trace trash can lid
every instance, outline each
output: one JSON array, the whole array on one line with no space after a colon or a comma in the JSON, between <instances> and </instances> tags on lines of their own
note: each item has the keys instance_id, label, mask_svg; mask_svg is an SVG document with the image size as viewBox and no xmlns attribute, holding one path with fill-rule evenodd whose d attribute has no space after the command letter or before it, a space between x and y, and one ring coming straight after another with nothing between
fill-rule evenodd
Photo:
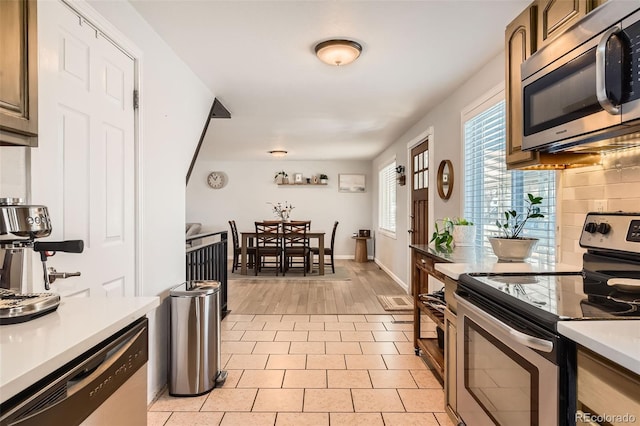
<instances>
[{"instance_id":1,"label":"trash can lid","mask_svg":"<svg viewBox=\"0 0 640 426\"><path fill-rule=\"evenodd\" d=\"M184 282L170 290L170 296L177 297L198 297L216 293L220 291L220 282L216 281L196 280Z\"/></svg>"}]
</instances>

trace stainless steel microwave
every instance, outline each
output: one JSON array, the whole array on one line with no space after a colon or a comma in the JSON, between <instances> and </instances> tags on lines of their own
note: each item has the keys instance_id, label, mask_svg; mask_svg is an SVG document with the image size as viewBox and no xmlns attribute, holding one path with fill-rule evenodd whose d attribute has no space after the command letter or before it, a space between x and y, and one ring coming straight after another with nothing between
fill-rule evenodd
<instances>
[{"instance_id":1,"label":"stainless steel microwave","mask_svg":"<svg viewBox=\"0 0 640 426\"><path fill-rule=\"evenodd\" d=\"M550 152L569 151L596 152L640 145L640 2L633 0L610 0L584 17L565 32L538 51L521 65L524 131L522 149Z\"/></svg>"}]
</instances>

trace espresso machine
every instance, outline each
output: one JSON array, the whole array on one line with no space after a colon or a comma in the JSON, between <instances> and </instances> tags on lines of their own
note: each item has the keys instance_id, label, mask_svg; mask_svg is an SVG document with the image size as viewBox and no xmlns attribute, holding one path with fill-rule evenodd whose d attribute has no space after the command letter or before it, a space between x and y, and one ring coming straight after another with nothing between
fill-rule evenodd
<instances>
[{"instance_id":1,"label":"espresso machine","mask_svg":"<svg viewBox=\"0 0 640 426\"><path fill-rule=\"evenodd\" d=\"M75 253L82 253L84 246L82 240L73 240L56 242L35 240L49 236L52 230L51 221L46 207L41 205L27 205L19 198L0 198L0 324L12 324L27 321L53 311L57 308L60 302L60 295L53 293L22 293L25 267L26 254L30 249L39 253L42 264L45 289L50 291L50 285L55 279L79 276L80 272L68 273L59 273L53 268L47 268L47 258L53 256L57 251Z\"/></svg>"}]
</instances>

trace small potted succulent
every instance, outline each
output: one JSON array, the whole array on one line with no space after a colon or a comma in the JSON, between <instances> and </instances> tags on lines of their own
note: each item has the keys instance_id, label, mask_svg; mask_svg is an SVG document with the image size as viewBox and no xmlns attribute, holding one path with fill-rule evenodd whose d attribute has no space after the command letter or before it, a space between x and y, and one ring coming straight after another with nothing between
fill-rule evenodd
<instances>
[{"instance_id":1,"label":"small potted succulent","mask_svg":"<svg viewBox=\"0 0 640 426\"><path fill-rule=\"evenodd\" d=\"M502 235L499 237L488 237L493 249L499 260L508 261L517 261L521 262L530 256L538 240L539 239L520 236L528 219L544 218L539 206L542 202L543 197L538 197L528 193L525 199L526 205L526 211L523 213L519 213L514 209L508 210L504 212L504 221L496 220L495 224Z\"/></svg>"},{"instance_id":2,"label":"small potted succulent","mask_svg":"<svg viewBox=\"0 0 640 426\"><path fill-rule=\"evenodd\" d=\"M321 174L319 175L320 183L323 184L327 184L328 182L328 176L325 174Z\"/></svg>"},{"instance_id":3,"label":"small potted succulent","mask_svg":"<svg viewBox=\"0 0 640 426\"><path fill-rule=\"evenodd\" d=\"M275 174L274 179L276 182L277 183L287 184L288 182L288 174L283 170L281 171L279 171Z\"/></svg>"}]
</instances>

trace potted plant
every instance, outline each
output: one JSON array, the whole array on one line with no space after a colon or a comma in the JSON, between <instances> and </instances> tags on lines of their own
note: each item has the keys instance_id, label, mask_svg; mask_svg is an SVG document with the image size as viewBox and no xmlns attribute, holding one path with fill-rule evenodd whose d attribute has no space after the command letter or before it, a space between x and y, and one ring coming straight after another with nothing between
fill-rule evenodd
<instances>
[{"instance_id":1,"label":"potted plant","mask_svg":"<svg viewBox=\"0 0 640 426\"><path fill-rule=\"evenodd\" d=\"M475 234L475 227L473 223L463 218L446 218L436 220L434 227L435 229L430 242L434 242L437 247L450 249L454 246L466 246L473 245L473 241Z\"/></svg>"},{"instance_id":2,"label":"potted plant","mask_svg":"<svg viewBox=\"0 0 640 426\"><path fill-rule=\"evenodd\" d=\"M291 204L286 201L283 203L280 202L274 203L269 202L268 204L271 204L274 215L284 222L289 222L291 212L295 207Z\"/></svg>"},{"instance_id":3,"label":"potted plant","mask_svg":"<svg viewBox=\"0 0 640 426\"><path fill-rule=\"evenodd\" d=\"M449 218L445 218L436 220L434 226L434 232L430 241L433 242L437 249L449 251L453 250L452 249L453 237L453 224Z\"/></svg>"},{"instance_id":4,"label":"potted plant","mask_svg":"<svg viewBox=\"0 0 640 426\"><path fill-rule=\"evenodd\" d=\"M475 227L473 223L464 218L455 217L457 218L450 219L452 230L453 242L455 246L470 246L474 244L475 231Z\"/></svg>"},{"instance_id":5,"label":"potted plant","mask_svg":"<svg viewBox=\"0 0 640 426\"><path fill-rule=\"evenodd\" d=\"M531 194L527 194L525 200L527 204L525 213L518 213L515 209L504 211L504 221L496 220L496 226L502 233L502 237L488 237L493 249L499 260L508 261L523 261L530 256L535 245L539 239L523 237L521 235L525 225L529 219L544 218L539 206L542 202L543 197L537 197Z\"/></svg>"},{"instance_id":6,"label":"potted plant","mask_svg":"<svg viewBox=\"0 0 640 426\"><path fill-rule=\"evenodd\" d=\"M327 184L328 182L328 176L325 174L320 174L319 179L321 184Z\"/></svg>"},{"instance_id":7,"label":"potted plant","mask_svg":"<svg viewBox=\"0 0 640 426\"><path fill-rule=\"evenodd\" d=\"M288 183L288 174L283 170L281 171L279 171L275 174L274 179L277 182L275 183L280 183L284 184Z\"/></svg>"}]
</instances>

